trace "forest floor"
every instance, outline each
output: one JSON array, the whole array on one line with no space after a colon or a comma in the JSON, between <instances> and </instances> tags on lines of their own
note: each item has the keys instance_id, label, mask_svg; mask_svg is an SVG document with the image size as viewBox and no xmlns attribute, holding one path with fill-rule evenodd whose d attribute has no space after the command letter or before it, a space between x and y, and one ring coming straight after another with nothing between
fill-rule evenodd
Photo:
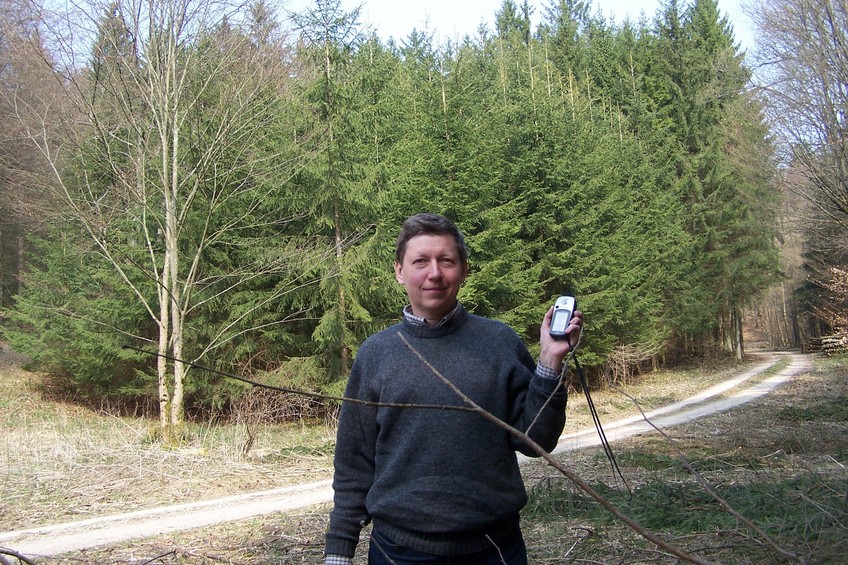
<instances>
[{"instance_id":1,"label":"forest floor","mask_svg":"<svg viewBox=\"0 0 848 565\"><path fill-rule=\"evenodd\" d=\"M7 471L1 481L0 523L9 531L48 530L59 523L78 522L96 538L99 519L122 512L140 513L176 502L185 505L169 515L176 525L169 529L164 514L152 515L161 531L142 537L128 521L123 529L132 540L108 539L64 551L24 551L34 563L239 563L320 563L329 502L326 497L332 449L331 427L320 425L261 430L262 441L246 456L239 451L245 431L231 425L225 434L211 426L197 430L196 440L184 450L168 451L146 438L151 423L109 416L83 407L41 400L36 393L38 376L23 370L8 354L0 365L0 412ZM848 389L844 360L817 359L814 367L742 407L711 414L666 431L674 440L653 432L625 439L611 423L629 416L640 420L633 398L649 415L700 392L737 377L752 366L648 375L620 390L599 391L594 396L602 421L613 430L609 435L626 483L616 479L599 447L556 454L566 466L656 535L705 560L732 563L810 562L839 564L845 555L848 494ZM600 510L598 504L549 465L534 461L523 465L531 500L522 518L532 563L675 563L680 561ZM283 495L255 513L240 514L232 507L208 501L227 496L229 502L256 503L255 491ZM567 432L591 427L583 398L575 393L569 405ZM699 483L698 479L763 528L767 538L725 511ZM779 369L763 372L717 395L723 402L776 376ZM206 507L211 520L190 529L181 529L194 506ZM292 493L283 488L304 483L316 485L312 493L290 506ZM15 537L0 533L0 544L16 551ZM688 469L679 456L678 447L692 466Z\"/></svg>"}]
</instances>

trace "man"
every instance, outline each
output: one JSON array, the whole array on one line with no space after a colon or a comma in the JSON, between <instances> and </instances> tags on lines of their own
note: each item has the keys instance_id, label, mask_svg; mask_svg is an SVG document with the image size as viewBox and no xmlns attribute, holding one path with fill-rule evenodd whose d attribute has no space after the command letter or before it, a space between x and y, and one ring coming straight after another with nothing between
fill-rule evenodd
<instances>
[{"instance_id":1,"label":"man","mask_svg":"<svg viewBox=\"0 0 848 565\"><path fill-rule=\"evenodd\" d=\"M547 451L554 448L565 424L566 389L560 385L561 364L569 351L577 345L583 314L576 312L568 328L568 340L553 340L549 334L553 307L546 313L541 326L541 350L538 366L514 331L503 323L470 314L457 300L457 294L468 273L467 251L462 233L446 218L432 214L418 214L407 219L397 239L394 270L397 282L404 286L410 302L401 322L368 338L357 352L345 396L360 402L345 402L341 408L335 456L334 503L325 545L326 565L351 563L362 527L374 520L368 557L371 564L403 563L526 564L527 556L519 524L519 512L528 500L514 451L537 456L526 443L471 410L439 376L440 375L497 418L524 432Z\"/></svg>"}]
</instances>

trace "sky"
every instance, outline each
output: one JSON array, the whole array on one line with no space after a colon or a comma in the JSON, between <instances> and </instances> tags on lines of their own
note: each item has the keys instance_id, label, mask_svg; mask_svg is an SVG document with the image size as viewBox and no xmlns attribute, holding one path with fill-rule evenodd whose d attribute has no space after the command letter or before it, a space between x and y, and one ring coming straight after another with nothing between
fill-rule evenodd
<instances>
[{"instance_id":1,"label":"sky","mask_svg":"<svg viewBox=\"0 0 848 565\"><path fill-rule=\"evenodd\" d=\"M413 28L421 30L427 27L434 32L435 40L460 38L467 34L474 36L480 23L485 22L490 29L494 29L494 16L502 4L502 0L341 0L342 9L348 10L362 3L361 22L367 26L373 26L383 40L393 37L398 40L406 38ZM655 15L661 0L590 0L593 11L600 10L602 14L620 23L627 17L636 20L643 11L649 20ZM746 49L752 47L752 38L750 30L750 21L743 13L740 0L718 0L719 9L729 17L737 41ZM535 8L534 25L538 22L546 6L550 5L550 0L530 0L530 5ZM301 6L315 4L310 0L288 0L285 7L297 12ZM522 0L515 0L519 6Z\"/></svg>"}]
</instances>

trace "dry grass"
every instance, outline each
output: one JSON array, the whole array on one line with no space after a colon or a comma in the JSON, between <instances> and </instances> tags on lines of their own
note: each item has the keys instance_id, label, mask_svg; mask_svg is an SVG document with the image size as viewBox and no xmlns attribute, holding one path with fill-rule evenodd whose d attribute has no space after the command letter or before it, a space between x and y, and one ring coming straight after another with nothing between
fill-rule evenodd
<instances>
[{"instance_id":1,"label":"dry grass","mask_svg":"<svg viewBox=\"0 0 848 565\"><path fill-rule=\"evenodd\" d=\"M190 445L180 451L166 451L149 439L152 423L111 417L70 406L41 402L32 393L35 377L11 364L0 366L0 443L5 453L0 520L7 530L171 503L193 501L330 477L332 433L322 426L267 427L259 434L254 451L263 458L241 458L245 430L210 426L196 428ZM846 552L846 510L848 475L842 466L848 454L848 418L834 407L848 397L844 362L830 362L749 406L673 429L674 438L710 484L736 504L751 499L743 513L761 521L782 545L819 563L842 563ZM650 436L619 441L614 448L634 495L620 493L600 450L592 449L561 455L568 466L666 539L706 558L727 563L779 563L779 558L740 523L725 520L694 482L666 441ZM184 564L320 563L328 506L324 505L285 515L280 514L156 537L72 554L39 563ZM549 468L533 462L525 471L532 499L524 514L524 527L532 563L673 563L677 562L607 516L593 502ZM628 390L648 409L682 399L727 377L732 368L715 368L651 376ZM636 413L632 403L613 390L593 393L602 421L608 422ZM569 401L569 430L591 426L581 395ZM364 550L356 563L364 563Z\"/></svg>"},{"instance_id":2,"label":"dry grass","mask_svg":"<svg viewBox=\"0 0 848 565\"><path fill-rule=\"evenodd\" d=\"M156 439L156 421L117 417L73 405L40 400L37 392L39 375L26 372L7 358L0 368L0 449L4 455L0 486L0 522L5 530L21 529L164 505L196 501L329 478L334 438L331 430L320 424L260 426L253 446L246 456L241 455L248 436L245 426L189 425L187 443L179 450L166 450Z\"/></svg>"},{"instance_id":3,"label":"dry grass","mask_svg":"<svg viewBox=\"0 0 848 565\"><path fill-rule=\"evenodd\" d=\"M751 404L669 430L674 445L658 434L626 439L613 446L632 493L616 481L604 456L596 450L585 450L562 457L569 467L603 493L639 523L674 544L708 561L738 564L793 563L768 545L762 537L721 509L718 502L704 491L681 459L678 450L685 454L685 459L719 496L765 531L782 550L798 555L797 563L844 564L848 550L848 421L848 384L845 358L817 361L816 368ZM528 469L526 482L534 488L525 514L526 534L537 563L679 563L602 512L597 504L550 469L534 462Z\"/></svg>"}]
</instances>

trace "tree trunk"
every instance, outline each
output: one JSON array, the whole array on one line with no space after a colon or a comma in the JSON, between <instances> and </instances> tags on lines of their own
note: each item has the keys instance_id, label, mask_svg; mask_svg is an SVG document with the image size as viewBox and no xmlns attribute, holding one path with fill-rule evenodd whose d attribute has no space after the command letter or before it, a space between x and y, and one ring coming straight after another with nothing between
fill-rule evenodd
<instances>
[{"instance_id":1,"label":"tree trunk","mask_svg":"<svg viewBox=\"0 0 848 565\"><path fill-rule=\"evenodd\" d=\"M737 361L742 361L744 356L743 327L743 317L737 308L733 306L732 310L733 330L735 338L734 340L735 344L734 345L735 357Z\"/></svg>"},{"instance_id":2,"label":"tree trunk","mask_svg":"<svg viewBox=\"0 0 848 565\"><path fill-rule=\"evenodd\" d=\"M337 266L339 270L338 302L340 322L340 333L339 337L340 349L340 374L347 375L350 370L350 353L346 341L346 300L344 283L341 275L342 271L343 243L339 205L336 201L334 207L335 237L336 256Z\"/></svg>"},{"instance_id":3,"label":"tree trunk","mask_svg":"<svg viewBox=\"0 0 848 565\"><path fill-rule=\"evenodd\" d=\"M179 202L179 174L178 151L180 132L178 122L178 109L174 106L172 115L170 153L170 176L166 191L170 191L170 199L167 209L168 240L170 268L172 273L171 280L170 302L171 310L171 348L174 356L172 391L169 422L172 441L178 441L182 434L184 389L183 384L185 367L183 361L183 319L181 282L179 276L179 250L178 239L179 231L177 202Z\"/></svg>"},{"instance_id":4,"label":"tree trunk","mask_svg":"<svg viewBox=\"0 0 848 565\"><path fill-rule=\"evenodd\" d=\"M168 363L165 357L168 353L169 331L169 311L168 292L170 267L167 263L164 265L159 288L157 293L159 297L159 336L157 366L160 425L163 442L168 442L170 438L168 432L169 428L168 424L170 411L170 394L168 384Z\"/></svg>"}]
</instances>

